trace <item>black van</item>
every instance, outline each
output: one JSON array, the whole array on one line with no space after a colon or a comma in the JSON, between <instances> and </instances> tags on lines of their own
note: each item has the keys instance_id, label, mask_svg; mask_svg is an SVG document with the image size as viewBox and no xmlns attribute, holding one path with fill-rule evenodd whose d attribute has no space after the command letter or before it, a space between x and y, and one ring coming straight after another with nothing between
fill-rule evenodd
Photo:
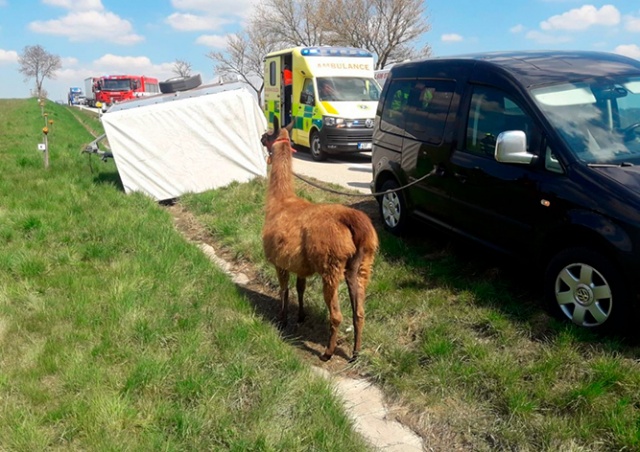
<instances>
[{"instance_id":1,"label":"black van","mask_svg":"<svg viewBox=\"0 0 640 452\"><path fill-rule=\"evenodd\" d=\"M429 59L399 64L391 69L380 98L374 128L372 158L373 171L372 192L389 192L377 198L386 229L401 234L410 219L420 219L543 267L545 296L558 312L578 325L610 330L637 324L640 281L640 61L602 52L533 52L492 53Z\"/></svg>"}]
</instances>

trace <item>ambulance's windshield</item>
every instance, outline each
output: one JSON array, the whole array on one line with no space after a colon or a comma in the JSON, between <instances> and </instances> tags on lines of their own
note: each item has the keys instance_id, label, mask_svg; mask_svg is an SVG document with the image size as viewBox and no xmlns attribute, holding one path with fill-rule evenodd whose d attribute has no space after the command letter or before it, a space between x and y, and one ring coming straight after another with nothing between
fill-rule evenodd
<instances>
[{"instance_id":1,"label":"ambulance's windshield","mask_svg":"<svg viewBox=\"0 0 640 452\"><path fill-rule=\"evenodd\" d=\"M381 89L377 82L372 78L346 77L321 77L317 79L318 97L320 101L348 101L352 102L371 101L378 101Z\"/></svg>"}]
</instances>

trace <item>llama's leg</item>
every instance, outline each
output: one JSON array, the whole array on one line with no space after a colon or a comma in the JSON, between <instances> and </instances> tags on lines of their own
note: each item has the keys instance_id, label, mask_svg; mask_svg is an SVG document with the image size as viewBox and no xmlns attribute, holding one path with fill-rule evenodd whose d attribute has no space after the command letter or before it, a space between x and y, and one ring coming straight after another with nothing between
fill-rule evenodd
<instances>
[{"instance_id":1,"label":"llama's leg","mask_svg":"<svg viewBox=\"0 0 640 452\"><path fill-rule=\"evenodd\" d=\"M360 262L352 262L345 272L345 280L347 287L352 309L352 313L354 332L354 344L353 355L351 361L355 360L357 357L361 348L361 337L364 325L364 316L365 312L364 305L364 289L361 285L359 280L358 269L360 265Z\"/></svg>"},{"instance_id":2,"label":"llama's leg","mask_svg":"<svg viewBox=\"0 0 640 452\"><path fill-rule=\"evenodd\" d=\"M306 278L301 278L303 277L298 276L296 282L296 288L298 300L299 309L298 316L298 321L299 323L303 322L305 318L304 309L304 304L303 300L306 287Z\"/></svg>"},{"instance_id":3,"label":"llama's leg","mask_svg":"<svg viewBox=\"0 0 640 452\"><path fill-rule=\"evenodd\" d=\"M324 279L323 282L323 293L325 302L329 311L330 325L330 336L328 344L324 354L321 358L323 361L327 361L333 356L337 342L337 338L339 327L342 321L342 315L340 309L338 297L338 277L335 282Z\"/></svg>"},{"instance_id":4,"label":"llama's leg","mask_svg":"<svg viewBox=\"0 0 640 452\"><path fill-rule=\"evenodd\" d=\"M278 320L281 326L283 327L287 325L288 315L289 289L288 290L289 276L289 272L282 268L276 267L277 275L279 283L280 289L280 311Z\"/></svg>"}]
</instances>

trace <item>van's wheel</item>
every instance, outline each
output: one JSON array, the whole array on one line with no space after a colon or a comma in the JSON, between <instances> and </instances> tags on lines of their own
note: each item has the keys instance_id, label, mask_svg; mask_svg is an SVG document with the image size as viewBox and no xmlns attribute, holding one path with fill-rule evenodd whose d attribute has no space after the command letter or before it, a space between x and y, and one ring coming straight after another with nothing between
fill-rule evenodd
<instances>
[{"instance_id":1,"label":"van's wheel","mask_svg":"<svg viewBox=\"0 0 640 452\"><path fill-rule=\"evenodd\" d=\"M314 131L311 136L310 143L310 152L313 160L318 161L325 161L327 158L327 153L322 150L321 145L319 133L316 131Z\"/></svg>"},{"instance_id":2,"label":"van's wheel","mask_svg":"<svg viewBox=\"0 0 640 452\"><path fill-rule=\"evenodd\" d=\"M578 326L593 328L599 331L622 332L626 330L631 313L624 280L610 260L601 254L587 248L579 247L565 250L559 253L550 261L545 273L544 284L545 298L551 309L560 317L571 321Z\"/></svg>"},{"instance_id":3,"label":"van's wheel","mask_svg":"<svg viewBox=\"0 0 640 452\"><path fill-rule=\"evenodd\" d=\"M405 200L401 191L394 191L394 192L382 195L378 197L380 215L387 230L396 235L400 235L404 232L406 232L408 220L407 216L408 214ZM382 192L390 190L395 190L399 188L398 184L395 180L391 179L384 182L380 190Z\"/></svg>"}]
</instances>

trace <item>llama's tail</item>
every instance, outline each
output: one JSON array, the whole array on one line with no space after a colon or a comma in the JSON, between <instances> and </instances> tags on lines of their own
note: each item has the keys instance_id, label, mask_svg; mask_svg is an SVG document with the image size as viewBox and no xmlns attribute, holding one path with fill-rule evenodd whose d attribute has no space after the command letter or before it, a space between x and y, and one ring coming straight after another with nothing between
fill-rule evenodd
<instances>
[{"instance_id":1,"label":"llama's tail","mask_svg":"<svg viewBox=\"0 0 640 452\"><path fill-rule=\"evenodd\" d=\"M357 210L352 210L344 222L351 231L354 243L357 248L363 248L372 252L376 251L379 245L377 233L369 217L364 212Z\"/></svg>"},{"instance_id":2,"label":"llama's tail","mask_svg":"<svg viewBox=\"0 0 640 452\"><path fill-rule=\"evenodd\" d=\"M362 282L366 285L370 277L374 259L379 246L379 242L377 233L370 219L364 212L357 210L351 210L343 216L342 221L351 231L353 242L356 248L356 254L353 261L358 267L358 273Z\"/></svg>"}]
</instances>

